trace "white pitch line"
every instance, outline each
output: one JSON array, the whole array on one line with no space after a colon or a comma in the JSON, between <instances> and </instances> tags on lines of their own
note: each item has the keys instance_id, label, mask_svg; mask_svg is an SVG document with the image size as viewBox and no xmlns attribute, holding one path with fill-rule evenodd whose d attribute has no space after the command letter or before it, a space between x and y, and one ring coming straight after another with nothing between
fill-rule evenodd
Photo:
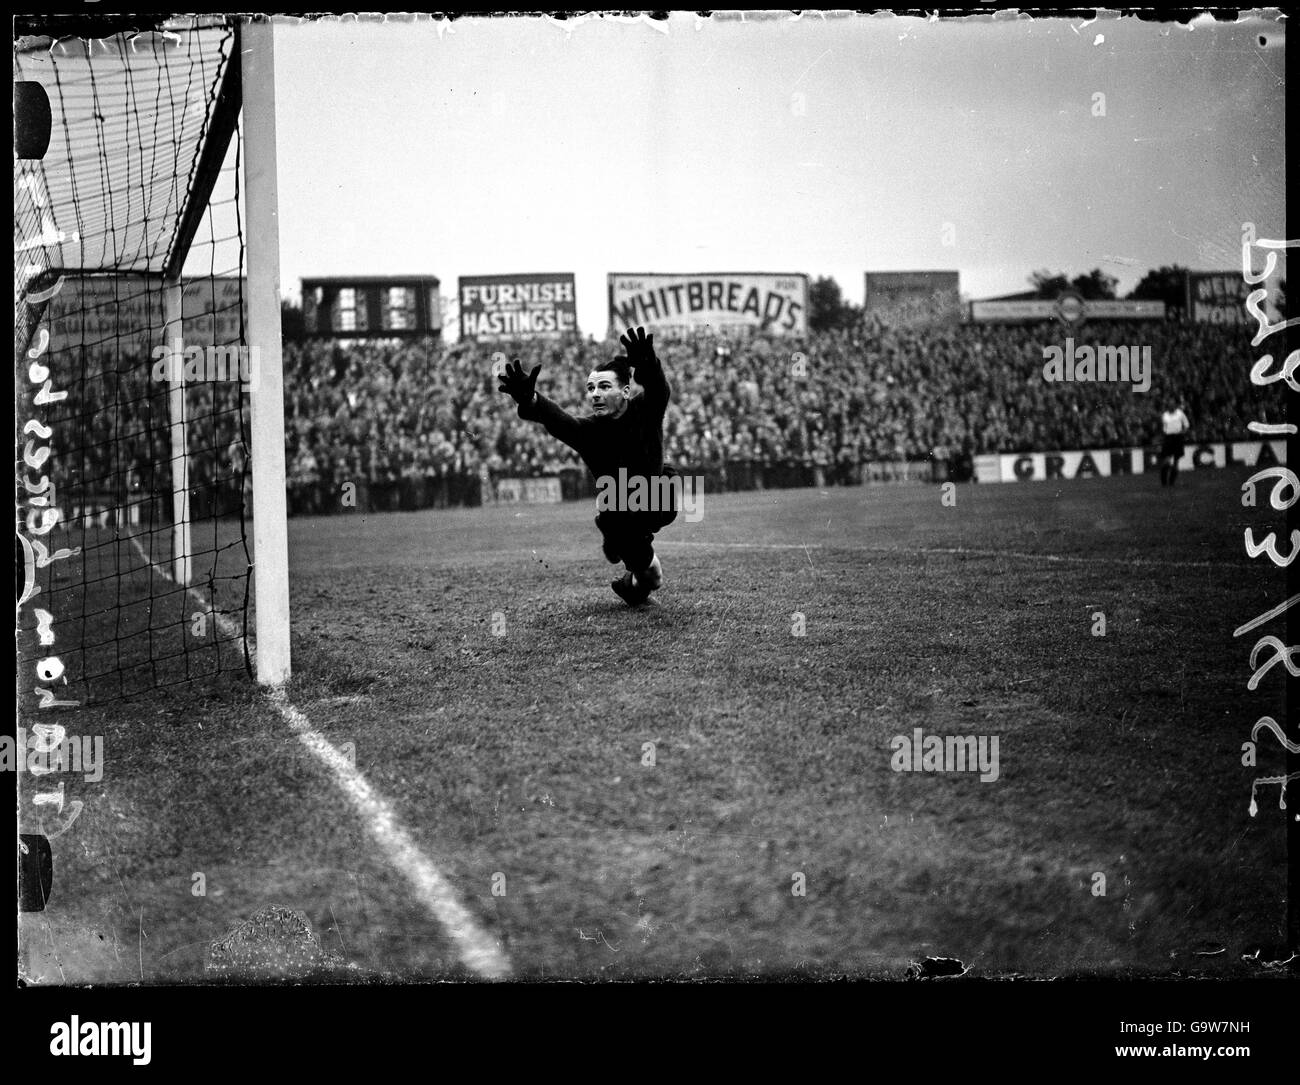
<instances>
[{"instance_id":1,"label":"white pitch line","mask_svg":"<svg viewBox=\"0 0 1300 1085\"><path fill-rule=\"evenodd\" d=\"M669 545L708 548L732 548L782 550L805 550L810 547L819 549L823 548L820 543L804 544L711 542L702 542L655 538L655 545ZM846 548L844 549L862 549L862 548Z\"/></svg>"},{"instance_id":2,"label":"white pitch line","mask_svg":"<svg viewBox=\"0 0 1300 1085\"><path fill-rule=\"evenodd\" d=\"M399 821L386 800L378 794L344 755L312 727L306 716L289 701L283 689L270 690L269 698L301 741L333 774L335 780L360 813L367 829L395 868L405 876L420 900L441 924L455 945L463 963L476 973L488 978L503 978L510 973L509 961L496 943L478 927L470 913L461 905L447 880L433 863L423 855Z\"/></svg>"},{"instance_id":3,"label":"white pitch line","mask_svg":"<svg viewBox=\"0 0 1300 1085\"><path fill-rule=\"evenodd\" d=\"M916 548L878 547L829 543L796 544L719 542L715 543L664 539L655 539L655 545L712 548L775 550L839 550L905 556L937 554L942 555L985 557L1001 557L1062 563L1091 564L1104 564L1166 568L1245 568L1244 563L1201 561L1180 561L1139 558L1121 558L1091 557L1014 551L959 548Z\"/></svg>"},{"instance_id":4,"label":"white pitch line","mask_svg":"<svg viewBox=\"0 0 1300 1085\"><path fill-rule=\"evenodd\" d=\"M250 646L239 627L223 613L216 610L208 600L194 587L188 585L184 586L187 594L202 611L211 612L219 631L229 640L237 641L244 653L246 659L250 657ZM141 545L137 536L131 535L130 540L145 563L164 579L181 587L164 568L153 561Z\"/></svg>"},{"instance_id":5,"label":"white pitch line","mask_svg":"<svg viewBox=\"0 0 1300 1085\"><path fill-rule=\"evenodd\" d=\"M269 689L269 700L305 747L331 772L336 782L358 812L366 828L390 862L408 881L420 901L447 933L457 949L461 961L471 970L485 978L502 979L510 974L510 963L497 944L481 929L459 901L443 874L419 849L396 816L387 800L370 785L347 757L314 728L305 714L290 702L283 688ZM177 583L163 568L152 561L133 535L132 540L145 562L167 580ZM186 586L187 593L206 611L212 608L195 588ZM237 637L239 628L225 616L212 609L219 628L224 621Z\"/></svg>"}]
</instances>

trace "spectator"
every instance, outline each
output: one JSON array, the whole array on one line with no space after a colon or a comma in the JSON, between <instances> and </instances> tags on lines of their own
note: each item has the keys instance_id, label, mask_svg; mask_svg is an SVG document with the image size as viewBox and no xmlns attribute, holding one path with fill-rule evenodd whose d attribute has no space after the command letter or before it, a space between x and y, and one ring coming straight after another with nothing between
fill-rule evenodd
<instances>
[{"instance_id":1,"label":"spectator","mask_svg":"<svg viewBox=\"0 0 1300 1085\"><path fill-rule=\"evenodd\" d=\"M668 459L682 468L714 473L730 487L747 488L790 478L847 484L862 481L869 466L928 460L936 448L976 453L1138 446L1152 442L1152 404L1185 389L1200 440L1248 439L1247 421L1260 416L1262 391L1243 378L1255 358L1240 328L1173 322L1090 322L1085 329L1089 343L1150 345L1153 371L1150 392L1136 395L1127 384L1045 382L1041 348L1061 342L1059 325L967 325L935 328L895 327L869 321L805 338L657 337L657 348L675 387L664 429ZM337 510L344 482L388 507L421 507L476 500L481 469L495 477L552 475L581 466L569 450L546 441L495 401L490 358L496 350L545 367L548 396L581 411L583 383L593 359L616 354L618 345L569 337L560 340L453 346L437 341L306 341L285 343L286 461L291 509L305 512ZM122 487L124 442L131 442L143 490L160 496L170 493L170 438L167 388L138 377L149 368L128 358L111 367L88 358L68 406L77 433L71 453L58 461L62 481L83 489ZM187 388L191 486L208 489L223 506L238 500L246 472L247 406L235 384L197 384ZM796 351L806 358L797 376L790 360Z\"/></svg>"}]
</instances>

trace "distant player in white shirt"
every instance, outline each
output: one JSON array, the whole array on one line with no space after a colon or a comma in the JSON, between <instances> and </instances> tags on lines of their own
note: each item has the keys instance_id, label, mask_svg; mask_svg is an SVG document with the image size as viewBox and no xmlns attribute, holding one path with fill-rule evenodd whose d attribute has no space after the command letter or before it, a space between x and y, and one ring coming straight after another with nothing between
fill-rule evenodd
<instances>
[{"instance_id":1,"label":"distant player in white shirt","mask_svg":"<svg viewBox=\"0 0 1300 1085\"><path fill-rule=\"evenodd\" d=\"M1178 464L1184 454L1186 437L1190 428L1190 421L1179 400L1171 399L1161 417L1161 423L1163 438L1160 454L1160 472L1162 486L1173 486L1178 474Z\"/></svg>"}]
</instances>

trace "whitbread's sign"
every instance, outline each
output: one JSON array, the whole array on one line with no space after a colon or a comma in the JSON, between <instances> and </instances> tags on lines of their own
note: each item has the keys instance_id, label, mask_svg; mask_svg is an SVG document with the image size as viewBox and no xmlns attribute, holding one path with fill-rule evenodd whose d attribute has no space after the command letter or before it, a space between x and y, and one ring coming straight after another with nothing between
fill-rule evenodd
<instances>
[{"instance_id":1,"label":"whitbread's sign","mask_svg":"<svg viewBox=\"0 0 1300 1085\"><path fill-rule=\"evenodd\" d=\"M616 333L630 326L645 326L648 330L689 334L708 331L727 333L760 331L780 335L806 335L808 280L804 274L730 273L671 274L655 273L617 273L609 275L610 331Z\"/></svg>"}]
</instances>

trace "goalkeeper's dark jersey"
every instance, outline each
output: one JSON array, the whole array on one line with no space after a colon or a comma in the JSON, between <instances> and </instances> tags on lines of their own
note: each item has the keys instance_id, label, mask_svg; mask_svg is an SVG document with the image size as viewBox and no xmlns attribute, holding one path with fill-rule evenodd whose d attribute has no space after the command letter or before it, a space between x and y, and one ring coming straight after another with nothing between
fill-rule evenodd
<instances>
[{"instance_id":1,"label":"goalkeeper's dark jersey","mask_svg":"<svg viewBox=\"0 0 1300 1085\"><path fill-rule=\"evenodd\" d=\"M540 422L553 435L578 453L594 477L617 476L619 468L626 468L629 477L639 475L649 478L664 473L663 444L663 422L671 392L657 355L636 367L634 376L644 393L632 398L619 418L588 417L576 418L539 392L533 405L520 405L518 412L520 419Z\"/></svg>"}]
</instances>

